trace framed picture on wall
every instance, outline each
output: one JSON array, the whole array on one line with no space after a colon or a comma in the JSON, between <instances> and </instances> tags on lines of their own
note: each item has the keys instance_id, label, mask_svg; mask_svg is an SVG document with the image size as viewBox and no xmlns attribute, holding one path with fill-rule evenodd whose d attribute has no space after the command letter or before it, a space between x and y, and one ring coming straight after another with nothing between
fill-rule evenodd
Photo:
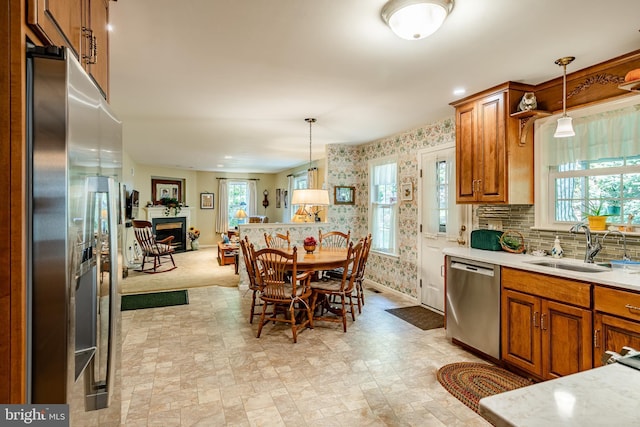
<instances>
[{"instance_id":1,"label":"framed picture on wall","mask_svg":"<svg viewBox=\"0 0 640 427\"><path fill-rule=\"evenodd\" d=\"M411 201L413 198L413 187L411 182L407 183L401 184L401 200L406 201Z\"/></svg>"},{"instance_id":2,"label":"framed picture on wall","mask_svg":"<svg viewBox=\"0 0 640 427\"><path fill-rule=\"evenodd\" d=\"M214 209L214 194L212 193L200 193L200 208L203 209Z\"/></svg>"},{"instance_id":3,"label":"framed picture on wall","mask_svg":"<svg viewBox=\"0 0 640 427\"><path fill-rule=\"evenodd\" d=\"M284 208L287 209L288 207L288 191L287 189L283 189L282 192L283 196L282 197L284 205Z\"/></svg>"},{"instance_id":4,"label":"framed picture on wall","mask_svg":"<svg viewBox=\"0 0 640 427\"><path fill-rule=\"evenodd\" d=\"M276 208L281 208L281 189L276 189Z\"/></svg>"},{"instance_id":5,"label":"framed picture on wall","mask_svg":"<svg viewBox=\"0 0 640 427\"><path fill-rule=\"evenodd\" d=\"M182 199L182 180L162 179L151 179L152 189L152 199L155 204L160 204L161 199L168 198L175 199L179 202L184 202Z\"/></svg>"},{"instance_id":6,"label":"framed picture on wall","mask_svg":"<svg viewBox=\"0 0 640 427\"><path fill-rule=\"evenodd\" d=\"M334 204L339 205L351 205L355 203L355 187L349 186L335 186L334 189Z\"/></svg>"}]
</instances>

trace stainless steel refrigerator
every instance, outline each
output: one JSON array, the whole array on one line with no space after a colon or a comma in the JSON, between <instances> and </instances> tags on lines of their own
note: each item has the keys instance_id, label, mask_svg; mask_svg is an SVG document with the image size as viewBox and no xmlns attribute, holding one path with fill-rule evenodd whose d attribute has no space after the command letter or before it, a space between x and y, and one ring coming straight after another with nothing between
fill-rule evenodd
<instances>
[{"instance_id":1,"label":"stainless steel refrigerator","mask_svg":"<svg viewBox=\"0 0 640 427\"><path fill-rule=\"evenodd\" d=\"M75 426L119 426L121 406L120 361L120 306L119 283L122 272L120 234L123 210L120 183L122 164L122 126L94 83L69 50L56 47L41 48L30 46L27 53L27 136L29 187L29 210L28 313L27 403L36 404L69 404L70 425Z\"/></svg>"}]
</instances>

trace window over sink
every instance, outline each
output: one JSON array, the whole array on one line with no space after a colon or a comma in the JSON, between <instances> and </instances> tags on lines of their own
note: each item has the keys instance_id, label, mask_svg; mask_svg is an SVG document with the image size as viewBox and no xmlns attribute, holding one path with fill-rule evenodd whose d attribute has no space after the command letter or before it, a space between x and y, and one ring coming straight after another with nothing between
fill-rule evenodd
<instances>
[{"instance_id":1,"label":"window over sink","mask_svg":"<svg viewBox=\"0 0 640 427\"><path fill-rule=\"evenodd\" d=\"M586 219L587 213L597 213L607 217L608 224L624 225L630 222L637 227L640 223L640 97L634 97L570 112L574 120L575 137L559 139L553 137L557 116L538 120L535 125L536 181L535 225L541 228L563 228Z\"/></svg>"}]
</instances>

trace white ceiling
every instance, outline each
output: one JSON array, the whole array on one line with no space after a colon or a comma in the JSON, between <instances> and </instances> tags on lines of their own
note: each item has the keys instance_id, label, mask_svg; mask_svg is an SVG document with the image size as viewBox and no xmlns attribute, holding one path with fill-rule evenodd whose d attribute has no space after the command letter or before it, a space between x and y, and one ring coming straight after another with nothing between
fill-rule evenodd
<instances>
[{"instance_id":1,"label":"white ceiling","mask_svg":"<svg viewBox=\"0 0 640 427\"><path fill-rule=\"evenodd\" d=\"M318 121L313 127L313 159L324 158L325 144L361 144L408 130L454 115L449 103L464 96L452 94L455 87L464 87L469 95L509 80L535 84L561 76L563 70L553 62L558 58L571 55L577 58L568 68L569 73L640 48L638 0L455 0L454 9L439 31L424 40L408 41L397 38L379 17L384 0L121 0L110 3L110 20L113 27L110 42L111 73L110 102L123 122L125 150L137 163L209 171L273 173L307 163L309 158L309 127L303 118L316 117Z\"/></svg>"}]
</instances>

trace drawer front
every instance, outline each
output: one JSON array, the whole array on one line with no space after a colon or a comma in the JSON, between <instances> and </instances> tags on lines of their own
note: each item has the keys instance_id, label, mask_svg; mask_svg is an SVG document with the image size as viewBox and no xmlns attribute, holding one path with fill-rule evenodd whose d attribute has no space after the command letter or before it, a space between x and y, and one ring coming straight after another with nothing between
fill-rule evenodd
<instances>
[{"instance_id":1,"label":"drawer front","mask_svg":"<svg viewBox=\"0 0 640 427\"><path fill-rule=\"evenodd\" d=\"M527 293L548 299L554 300L585 308L591 308L591 284L538 273L527 272L527 271L503 267L501 271L501 275L502 287Z\"/></svg>"},{"instance_id":2,"label":"drawer front","mask_svg":"<svg viewBox=\"0 0 640 427\"><path fill-rule=\"evenodd\" d=\"M594 293L594 307L596 311L603 312L633 320L640 321L640 294L628 291L603 287L599 286L595 286Z\"/></svg>"}]
</instances>

